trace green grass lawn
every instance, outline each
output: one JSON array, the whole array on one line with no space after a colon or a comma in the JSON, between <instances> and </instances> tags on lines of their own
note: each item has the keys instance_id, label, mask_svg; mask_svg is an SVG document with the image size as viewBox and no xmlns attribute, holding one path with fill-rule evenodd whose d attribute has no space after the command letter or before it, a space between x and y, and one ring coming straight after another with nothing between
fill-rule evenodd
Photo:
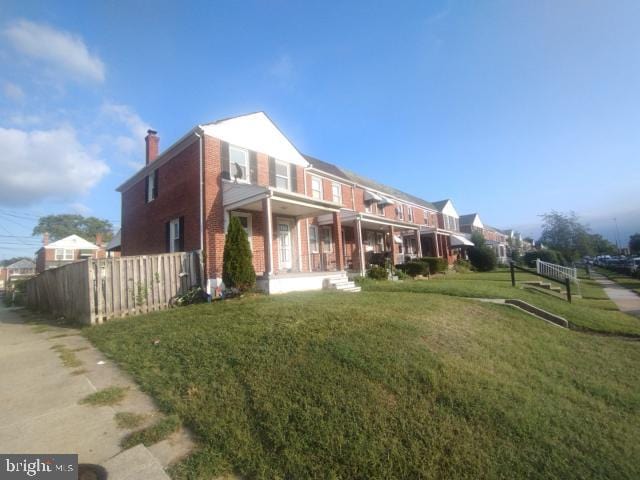
<instances>
[{"instance_id":1,"label":"green grass lawn","mask_svg":"<svg viewBox=\"0 0 640 480\"><path fill-rule=\"evenodd\" d=\"M583 298L574 297L571 304L567 303L565 297L558 297L535 290L520 287L515 288L511 286L510 272L506 271L501 272L453 274L435 276L428 280L409 280L401 282L373 281L366 281L363 286L368 291L432 293L463 297L484 298L518 298L548 311L564 317L571 323L572 328L588 330L605 334L614 334L634 336L640 336L640 319L618 311L614 303L610 301L600 286L595 281L582 279L580 288ZM517 282L542 279L527 273L519 272L515 275Z\"/></svg>"},{"instance_id":2,"label":"green grass lawn","mask_svg":"<svg viewBox=\"0 0 640 480\"><path fill-rule=\"evenodd\" d=\"M257 296L183 308L117 321L85 330L95 344L128 370L168 415L175 415L196 434L200 449L170 471L174 478L210 478L233 471L244 478L338 479L495 478L640 478L640 342L557 328L506 306L484 304L447 294L416 294L418 285L427 284L443 290L446 280L402 283L407 291L376 288L357 294L318 292L267 297ZM479 295L491 277L476 283L465 277L457 281Z\"/></svg>"}]
</instances>

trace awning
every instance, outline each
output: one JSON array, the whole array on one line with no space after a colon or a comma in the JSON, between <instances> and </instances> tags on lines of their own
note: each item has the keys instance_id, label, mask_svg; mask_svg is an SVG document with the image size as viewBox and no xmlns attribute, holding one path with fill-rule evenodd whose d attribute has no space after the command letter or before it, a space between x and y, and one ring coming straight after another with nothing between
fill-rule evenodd
<instances>
[{"instance_id":1,"label":"awning","mask_svg":"<svg viewBox=\"0 0 640 480\"><path fill-rule=\"evenodd\" d=\"M403 242L402 238L398 235L394 235L394 241L399 244L402 244Z\"/></svg>"},{"instance_id":2,"label":"awning","mask_svg":"<svg viewBox=\"0 0 640 480\"><path fill-rule=\"evenodd\" d=\"M387 197L381 196L381 200L379 202L380 205L395 205L395 202L391 199Z\"/></svg>"},{"instance_id":3,"label":"awning","mask_svg":"<svg viewBox=\"0 0 640 480\"><path fill-rule=\"evenodd\" d=\"M378 195L370 191L366 190L364 192L364 200L366 201L370 201L381 202L382 198Z\"/></svg>"},{"instance_id":4,"label":"awning","mask_svg":"<svg viewBox=\"0 0 640 480\"><path fill-rule=\"evenodd\" d=\"M474 243L469 240L463 236L459 235L451 234L450 237L451 246L454 247L470 246L474 246Z\"/></svg>"}]
</instances>

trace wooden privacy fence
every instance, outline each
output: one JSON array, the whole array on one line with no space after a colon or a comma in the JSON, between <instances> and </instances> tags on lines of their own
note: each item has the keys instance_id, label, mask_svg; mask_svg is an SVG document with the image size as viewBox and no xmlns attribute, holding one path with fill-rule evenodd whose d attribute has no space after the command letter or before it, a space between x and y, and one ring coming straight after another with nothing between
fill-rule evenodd
<instances>
[{"instance_id":1,"label":"wooden privacy fence","mask_svg":"<svg viewBox=\"0 0 640 480\"><path fill-rule=\"evenodd\" d=\"M201 284L201 265L198 252L168 254L99 259L92 259L45 271L27 282L27 305L31 308L46 311L85 323L94 324L101 323L112 318L134 315L169 308L176 296L184 293L193 287Z\"/></svg>"}]
</instances>

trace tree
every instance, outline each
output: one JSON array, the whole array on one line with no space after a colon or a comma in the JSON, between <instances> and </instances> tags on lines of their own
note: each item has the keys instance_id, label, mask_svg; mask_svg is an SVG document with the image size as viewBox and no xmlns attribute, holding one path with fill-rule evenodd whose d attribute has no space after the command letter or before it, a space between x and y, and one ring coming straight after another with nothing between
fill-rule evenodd
<instances>
[{"instance_id":1,"label":"tree","mask_svg":"<svg viewBox=\"0 0 640 480\"><path fill-rule=\"evenodd\" d=\"M632 254L636 254L640 253L640 233L636 233L632 235L631 234L629 241L629 248Z\"/></svg>"},{"instance_id":2,"label":"tree","mask_svg":"<svg viewBox=\"0 0 640 480\"><path fill-rule=\"evenodd\" d=\"M474 243L475 247L481 248L486 246L486 240L483 235L479 232L476 231L471 234L471 242Z\"/></svg>"},{"instance_id":3,"label":"tree","mask_svg":"<svg viewBox=\"0 0 640 480\"><path fill-rule=\"evenodd\" d=\"M548 248L558 250L567 260L572 260L587 255L593 255L594 251L588 228L580 222L578 217L573 211L566 214L554 211L543 215L543 229L540 241L545 244Z\"/></svg>"},{"instance_id":4,"label":"tree","mask_svg":"<svg viewBox=\"0 0 640 480\"><path fill-rule=\"evenodd\" d=\"M223 282L227 288L236 288L241 291L246 291L254 286L256 278L252 262L252 255L250 246L247 235L238 218L239 217L231 216L225 242L223 256Z\"/></svg>"},{"instance_id":5,"label":"tree","mask_svg":"<svg viewBox=\"0 0 640 480\"><path fill-rule=\"evenodd\" d=\"M590 236L593 249L595 254L616 254L618 249L613 243L603 237L599 234L591 234Z\"/></svg>"},{"instance_id":6,"label":"tree","mask_svg":"<svg viewBox=\"0 0 640 480\"><path fill-rule=\"evenodd\" d=\"M89 241L95 241L96 235L101 234L105 241L110 240L113 235L113 225L107 220L101 219L94 217L87 217L77 214L60 214L40 217L37 225L33 230L32 235L42 235L48 233L51 240L58 240L73 234L77 235Z\"/></svg>"}]
</instances>

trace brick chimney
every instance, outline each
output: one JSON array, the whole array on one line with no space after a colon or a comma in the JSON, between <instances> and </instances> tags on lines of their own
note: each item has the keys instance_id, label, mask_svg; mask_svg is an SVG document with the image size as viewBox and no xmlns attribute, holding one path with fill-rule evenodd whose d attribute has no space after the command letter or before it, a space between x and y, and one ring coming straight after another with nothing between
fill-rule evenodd
<instances>
[{"instance_id":1,"label":"brick chimney","mask_svg":"<svg viewBox=\"0 0 640 480\"><path fill-rule=\"evenodd\" d=\"M97 233L96 236L96 245L98 246L102 246L103 242L103 234L101 233Z\"/></svg>"},{"instance_id":2,"label":"brick chimney","mask_svg":"<svg viewBox=\"0 0 640 480\"><path fill-rule=\"evenodd\" d=\"M49 233L47 232L46 231L43 235L43 245L45 246L49 244Z\"/></svg>"},{"instance_id":3,"label":"brick chimney","mask_svg":"<svg viewBox=\"0 0 640 480\"><path fill-rule=\"evenodd\" d=\"M154 161L157 158L159 149L159 138L157 135L157 131L149 129L145 138L146 146L146 163L147 165Z\"/></svg>"}]
</instances>

